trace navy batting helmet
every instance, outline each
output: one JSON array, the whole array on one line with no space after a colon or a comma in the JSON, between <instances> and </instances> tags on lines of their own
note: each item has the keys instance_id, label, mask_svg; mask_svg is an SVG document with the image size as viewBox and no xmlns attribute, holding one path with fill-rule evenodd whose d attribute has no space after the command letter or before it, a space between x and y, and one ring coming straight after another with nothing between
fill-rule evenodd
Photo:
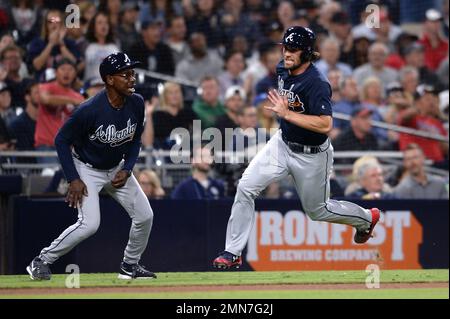
<instances>
[{"instance_id":1,"label":"navy batting helmet","mask_svg":"<svg viewBox=\"0 0 450 319\"><path fill-rule=\"evenodd\" d=\"M309 59L314 51L314 48L316 37L311 29L299 26L295 26L287 29L283 37L281 44L287 47L303 51L302 55L302 59Z\"/></svg>"},{"instance_id":2,"label":"navy batting helmet","mask_svg":"<svg viewBox=\"0 0 450 319\"><path fill-rule=\"evenodd\" d=\"M115 74L124 70L131 69L135 67L140 65L141 63L137 61L131 61L127 54L121 52L117 52L109 55L104 59L100 65L99 70L102 79L105 81L107 75L111 75Z\"/></svg>"}]
</instances>

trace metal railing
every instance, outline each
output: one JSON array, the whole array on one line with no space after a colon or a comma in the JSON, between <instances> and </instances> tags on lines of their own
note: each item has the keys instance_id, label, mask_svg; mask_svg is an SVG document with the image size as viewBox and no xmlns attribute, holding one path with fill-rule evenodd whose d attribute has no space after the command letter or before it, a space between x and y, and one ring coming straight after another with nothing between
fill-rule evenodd
<instances>
[{"instance_id":1,"label":"metal railing","mask_svg":"<svg viewBox=\"0 0 450 319\"><path fill-rule=\"evenodd\" d=\"M371 120L372 127L375 127L393 131L400 133L404 133L421 137L439 141L449 143L449 138L442 135L437 134L429 132L402 126L386 123L384 122ZM351 120L351 116L343 113L335 112L337 113L333 113L333 117L339 119L349 121Z\"/></svg>"},{"instance_id":2,"label":"metal railing","mask_svg":"<svg viewBox=\"0 0 450 319\"><path fill-rule=\"evenodd\" d=\"M33 174L33 170L37 171L49 168L57 169L61 166L57 163L52 164L36 163L23 163L11 161L8 162L7 159L50 157L55 158L58 154L54 151L5 151L0 154L0 173L7 174L13 172L24 172ZM189 161L178 163L171 162L171 158L178 158L183 157L185 160L191 158L191 151L184 151L154 150L141 150L136 166L137 168L168 169L191 169L191 165ZM334 152L334 159L356 159L367 155L374 156L382 162L388 165L401 165L400 161L403 157L403 153L398 151L338 151ZM216 159L221 159L223 163L236 163L234 160L246 158L248 154L244 152L217 151L214 155ZM426 160L427 170L431 173L443 176L448 176L449 172L447 170L431 167L432 161ZM346 170L351 168L352 164L337 164L334 165L335 171ZM232 161L227 159L233 159Z\"/></svg>"}]
</instances>

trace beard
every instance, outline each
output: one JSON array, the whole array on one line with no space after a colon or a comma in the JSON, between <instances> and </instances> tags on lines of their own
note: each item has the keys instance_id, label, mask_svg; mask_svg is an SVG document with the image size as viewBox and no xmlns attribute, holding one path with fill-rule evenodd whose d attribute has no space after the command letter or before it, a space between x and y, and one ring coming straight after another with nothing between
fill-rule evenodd
<instances>
[{"instance_id":1,"label":"beard","mask_svg":"<svg viewBox=\"0 0 450 319\"><path fill-rule=\"evenodd\" d=\"M302 65L300 64L298 64L293 66L287 69L290 71L293 71L297 69Z\"/></svg>"},{"instance_id":2,"label":"beard","mask_svg":"<svg viewBox=\"0 0 450 319\"><path fill-rule=\"evenodd\" d=\"M297 69L302 65L300 61L299 63L295 63L289 67L285 64L285 68L290 71L293 71Z\"/></svg>"},{"instance_id":3,"label":"beard","mask_svg":"<svg viewBox=\"0 0 450 319\"><path fill-rule=\"evenodd\" d=\"M202 48L191 48L191 52L194 57L198 57L199 58L204 57L207 53L206 49Z\"/></svg>"}]
</instances>

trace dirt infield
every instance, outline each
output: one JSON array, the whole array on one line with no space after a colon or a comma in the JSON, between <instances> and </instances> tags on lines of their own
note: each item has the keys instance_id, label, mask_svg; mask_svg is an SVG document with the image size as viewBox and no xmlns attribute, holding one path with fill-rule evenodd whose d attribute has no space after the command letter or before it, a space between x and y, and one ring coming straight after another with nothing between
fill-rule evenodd
<instances>
[{"instance_id":1,"label":"dirt infield","mask_svg":"<svg viewBox=\"0 0 450 319\"><path fill-rule=\"evenodd\" d=\"M289 290L364 290L368 288L363 284L275 284L273 285L205 285L181 286L169 286L165 287L157 286L153 287L149 286L143 287L92 287L76 289L60 288L22 288L0 289L0 295L19 295L48 294L71 294L75 293L80 294L123 293L152 293L175 292L195 292L230 291ZM406 289L429 288L449 288L449 282L425 282L423 283L380 283L380 289Z\"/></svg>"}]
</instances>

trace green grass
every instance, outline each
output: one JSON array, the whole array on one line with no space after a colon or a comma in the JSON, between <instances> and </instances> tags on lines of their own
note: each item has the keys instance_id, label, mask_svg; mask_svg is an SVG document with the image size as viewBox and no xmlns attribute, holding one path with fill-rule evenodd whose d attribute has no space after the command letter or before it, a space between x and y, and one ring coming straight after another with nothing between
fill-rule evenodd
<instances>
[{"instance_id":1,"label":"green grass","mask_svg":"<svg viewBox=\"0 0 450 319\"><path fill-rule=\"evenodd\" d=\"M35 295L28 291L26 295L5 294L5 290L0 295L0 299L5 298L105 298L148 298L152 299L165 298L177 299L202 298L224 299L233 298L240 299L271 298L294 299L313 298L407 298L449 298L449 288L419 288L401 289L383 288L383 283L394 283L449 282L449 270L381 270L381 289L365 289L364 285L367 275L366 271L314 271L282 272L204 272L158 273L158 279L149 281L145 280L126 281L116 279L117 274L81 274L80 281L81 288L94 287L163 287L212 285L217 286L223 285L290 284L321 284L350 283L361 284L361 289L347 289L343 290L335 289L305 290L244 290L220 291L220 287L215 291L190 291L182 292L178 291L154 292L148 291L112 292L94 292L87 294L75 289L59 295L51 292L41 293L37 290ZM12 276L0 276L0 289L33 288L65 288L65 282L67 275L57 274L49 281L31 281L28 275Z\"/></svg>"},{"instance_id":2,"label":"green grass","mask_svg":"<svg viewBox=\"0 0 450 319\"><path fill-rule=\"evenodd\" d=\"M117 274L81 274L80 279L80 285L83 287L107 287L130 286L180 286L203 285L241 285L264 284L286 284L329 283L364 283L367 276L366 271L331 271L265 272L196 272L158 273L158 279L149 281L126 281L117 279ZM443 270L381 270L381 282L401 283L408 282L448 282L449 278L449 274L448 270ZM51 281L31 281L28 275L10 276L0 276L0 288L64 288L67 275L58 274L53 276Z\"/></svg>"},{"instance_id":3,"label":"green grass","mask_svg":"<svg viewBox=\"0 0 450 319\"><path fill-rule=\"evenodd\" d=\"M0 299L4 298L13 299L83 299L87 298L92 299L120 299L124 298L131 299L449 299L449 290L444 288L404 289L381 289L351 290L309 290L287 291L280 290L236 291L219 291L197 292L132 293L123 294L115 293L69 294L21 295L0 295Z\"/></svg>"},{"instance_id":4,"label":"green grass","mask_svg":"<svg viewBox=\"0 0 450 319\"><path fill-rule=\"evenodd\" d=\"M140 280L129 281L117 279L117 274L81 274L80 279L80 285L83 287L108 287L131 286L180 286L203 285L241 285L264 284L293 284L356 283L364 283L368 274L364 271L299 271L281 272L269 271L265 272L245 271L238 272L189 272L167 273L158 273L158 279L149 281L138 281ZM394 283L411 282L448 282L449 273L447 269L438 269L434 270L381 270L381 282L390 282ZM10 276L0 276L0 288L64 288L67 275L53 275L52 280L48 281L31 281L28 275Z\"/></svg>"}]
</instances>

